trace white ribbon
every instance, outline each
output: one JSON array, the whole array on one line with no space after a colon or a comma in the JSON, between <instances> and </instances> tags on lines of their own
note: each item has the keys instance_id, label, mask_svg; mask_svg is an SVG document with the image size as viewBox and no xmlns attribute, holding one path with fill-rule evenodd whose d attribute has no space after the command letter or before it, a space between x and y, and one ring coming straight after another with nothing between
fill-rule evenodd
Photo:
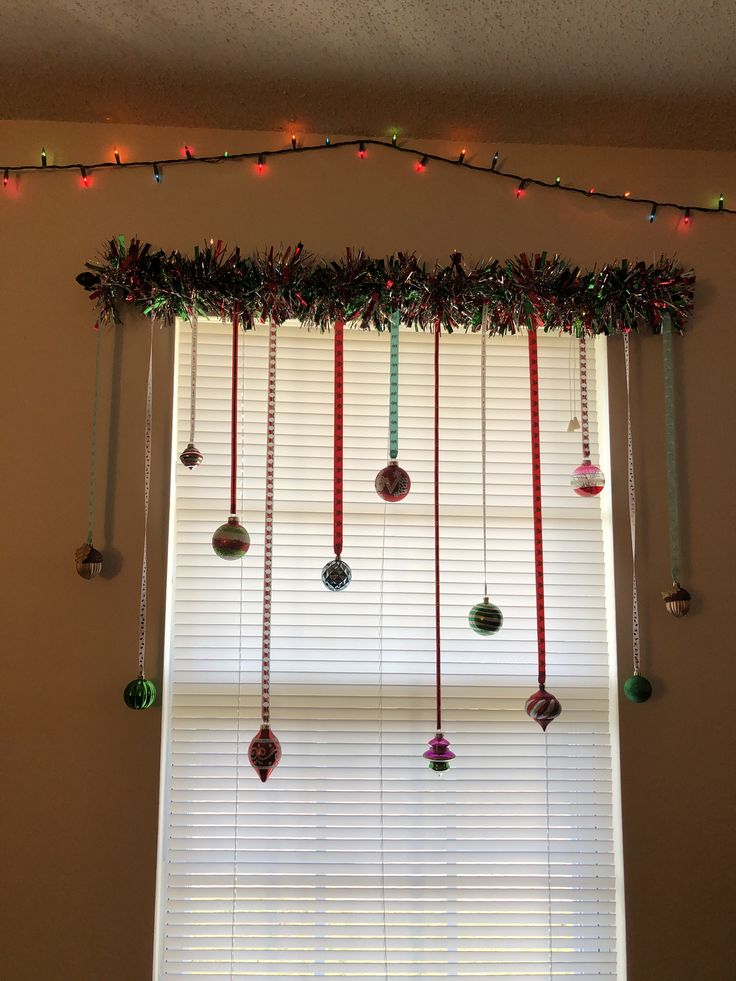
<instances>
[{"instance_id":1,"label":"white ribbon","mask_svg":"<svg viewBox=\"0 0 736 981\"><path fill-rule=\"evenodd\" d=\"M630 364L629 335L624 333L625 373L626 379L627 417L627 452L628 492L632 561L632 646L634 673L638 675L640 670L640 642L638 600L636 569L636 500L632 434L630 396Z\"/></svg>"}]
</instances>

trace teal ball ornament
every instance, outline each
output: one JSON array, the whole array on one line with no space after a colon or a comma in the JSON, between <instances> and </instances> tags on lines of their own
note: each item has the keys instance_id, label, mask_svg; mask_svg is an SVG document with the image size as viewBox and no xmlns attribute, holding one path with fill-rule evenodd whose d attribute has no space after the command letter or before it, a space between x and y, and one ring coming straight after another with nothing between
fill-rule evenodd
<instances>
[{"instance_id":1,"label":"teal ball ornament","mask_svg":"<svg viewBox=\"0 0 736 981\"><path fill-rule=\"evenodd\" d=\"M248 532L240 523L236 515L231 515L226 523L217 528L212 538L212 548L220 558L231 561L241 559L247 552L250 546L250 537Z\"/></svg>"},{"instance_id":2,"label":"teal ball ornament","mask_svg":"<svg viewBox=\"0 0 736 981\"><path fill-rule=\"evenodd\" d=\"M143 677L139 677L130 682L126 687L124 691L124 700L127 707L133 710L144 710L150 708L156 700L157 694L157 690L155 684L151 681Z\"/></svg>"},{"instance_id":3,"label":"teal ball ornament","mask_svg":"<svg viewBox=\"0 0 736 981\"><path fill-rule=\"evenodd\" d=\"M641 703L645 702L651 697L653 689L651 684L648 679L637 673L625 680L624 687L624 693L626 698L630 701L637 703Z\"/></svg>"},{"instance_id":4,"label":"teal ball ornament","mask_svg":"<svg viewBox=\"0 0 736 981\"><path fill-rule=\"evenodd\" d=\"M483 600L472 607L468 615L469 626L478 634L485 636L496 634L503 624L503 615L500 609L496 605L489 602L487 595Z\"/></svg>"}]
</instances>

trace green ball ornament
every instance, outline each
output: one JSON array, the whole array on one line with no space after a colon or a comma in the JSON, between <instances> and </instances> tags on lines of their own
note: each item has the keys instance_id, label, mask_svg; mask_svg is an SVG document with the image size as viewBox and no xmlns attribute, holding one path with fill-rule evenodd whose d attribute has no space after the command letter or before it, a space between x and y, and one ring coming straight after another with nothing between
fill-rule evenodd
<instances>
[{"instance_id":1,"label":"green ball ornament","mask_svg":"<svg viewBox=\"0 0 736 981\"><path fill-rule=\"evenodd\" d=\"M127 707L133 710L144 710L150 708L155 702L157 695L157 690L155 684L151 681L145 678L139 677L129 683L124 690L124 700Z\"/></svg>"},{"instance_id":2,"label":"green ball ornament","mask_svg":"<svg viewBox=\"0 0 736 981\"><path fill-rule=\"evenodd\" d=\"M489 601L487 595L482 602L478 603L472 607L468 615L469 626L478 634L486 636L495 634L501 627L503 623L503 616L501 610Z\"/></svg>"},{"instance_id":3,"label":"green ball ornament","mask_svg":"<svg viewBox=\"0 0 736 981\"><path fill-rule=\"evenodd\" d=\"M652 695L652 686L648 679L641 675L635 674L626 680L624 684L624 693L626 698L631 701L637 703L642 703L647 701Z\"/></svg>"}]
</instances>

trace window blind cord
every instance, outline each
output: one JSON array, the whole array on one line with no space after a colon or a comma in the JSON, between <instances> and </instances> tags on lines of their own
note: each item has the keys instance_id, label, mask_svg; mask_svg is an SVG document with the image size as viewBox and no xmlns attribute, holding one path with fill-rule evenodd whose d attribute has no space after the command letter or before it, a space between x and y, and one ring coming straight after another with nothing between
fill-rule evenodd
<instances>
[{"instance_id":1,"label":"window blind cord","mask_svg":"<svg viewBox=\"0 0 736 981\"><path fill-rule=\"evenodd\" d=\"M548 955L549 977L551 981L553 976L553 955L552 951L553 939L552 897L551 882L551 855L550 832L549 785L549 737L545 729L543 733L545 760L545 808L546 842L547 890L548 936Z\"/></svg>"},{"instance_id":2,"label":"window blind cord","mask_svg":"<svg viewBox=\"0 0 736 981\"><path fill-rule=\"evenodd\" d=\"M487 544L487 464L486 456L487 452L487 416L486 396L487 374L487 350L488 312L487 305L483 305L481 328L481 353L480 386L481 438L481 469L482 491L482 537L483 557L484 603L488 603Z\"/></svg>"},{"instance_id":3,"label":"window blind cord","mask_svg":"<svg viewBox=\"0 0 736 981\"><path fill-rule=\"evenodd\" d=\"M379 606L378 629L379 653L378 676L379 700L379 824L380 846L380 883L382 914L382 928L384 963L384 978L388 981L387 910L385 882L384 785L384 733L383 646L385 579L384 573L386 534L387 505L384 501L382 526Z\"/></svg>"},{"instance_id":4,"label":"window blind cord","mask_svg":"<svg viewBox=\"0 0 736 981\"><path fill-rule=\"evenodd\" d=\"M245 562L240 562L239 610L238 623L238 671L236 709L235 770L234 834L233 849L233 874L230 964L230 977L233 977L236 916L239 827L239 803L242 773L243 767L241 763L241 713L243 678L244 611L244 584ZM240 449L239 472L241 514L245 508L245 379L245 364L240 368Z\"/></svg>"}]
</instances>

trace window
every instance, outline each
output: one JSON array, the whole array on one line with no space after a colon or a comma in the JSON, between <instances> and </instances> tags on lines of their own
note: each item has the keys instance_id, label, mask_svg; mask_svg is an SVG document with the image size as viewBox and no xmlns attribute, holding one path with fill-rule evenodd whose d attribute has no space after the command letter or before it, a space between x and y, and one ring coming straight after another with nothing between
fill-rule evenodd
<instances>
[{"instance_id":1,"label":"window","mask_svg":"<svg viewBox=\"0 0 736 981\"><path fill-rule=\"evenodd\" d=\"M544 515L549 687L561 700L564 712L544 734L522 711L536 678L528 378L525 337L492 339L488 354L489 590L506 618L500 633L483 639L468 629L467 612L482 596L478 337L461 334L442 337L442 527L444 727L457 757L448 773L431 772L421 757L433 728L432 341L428 335L402 331L400 383L400 461L412 476L412 491L403 503L383 505L372 484L387 457L388 335L346 330L345 557L353 569L353 583L343 593L329 593L320 582L321 566L332 557L332 336L290 325L279 331L271 721L283 747L282 763L263 785L247 762L247 746L258 728L265 446L267 331L262 325L245 336L242 349L242 520L253 540L242 563L226 563L213 555L209 538L228 513L230 333L222 323L200 323L197 442L205 463L193 473L174 466L158 916L158 978L483 978L618 977L617 800L612 762L610 588L607 570L608 498L585 500L571 494L569 473L580 461L579 434L565 432L570 413L570 340L540 336ZM190 332L185 325L177 333L177 452L188 433ZM597 373L604 364L590 346L591 436L598 453Z\"/></svg>"}]
</instances>

